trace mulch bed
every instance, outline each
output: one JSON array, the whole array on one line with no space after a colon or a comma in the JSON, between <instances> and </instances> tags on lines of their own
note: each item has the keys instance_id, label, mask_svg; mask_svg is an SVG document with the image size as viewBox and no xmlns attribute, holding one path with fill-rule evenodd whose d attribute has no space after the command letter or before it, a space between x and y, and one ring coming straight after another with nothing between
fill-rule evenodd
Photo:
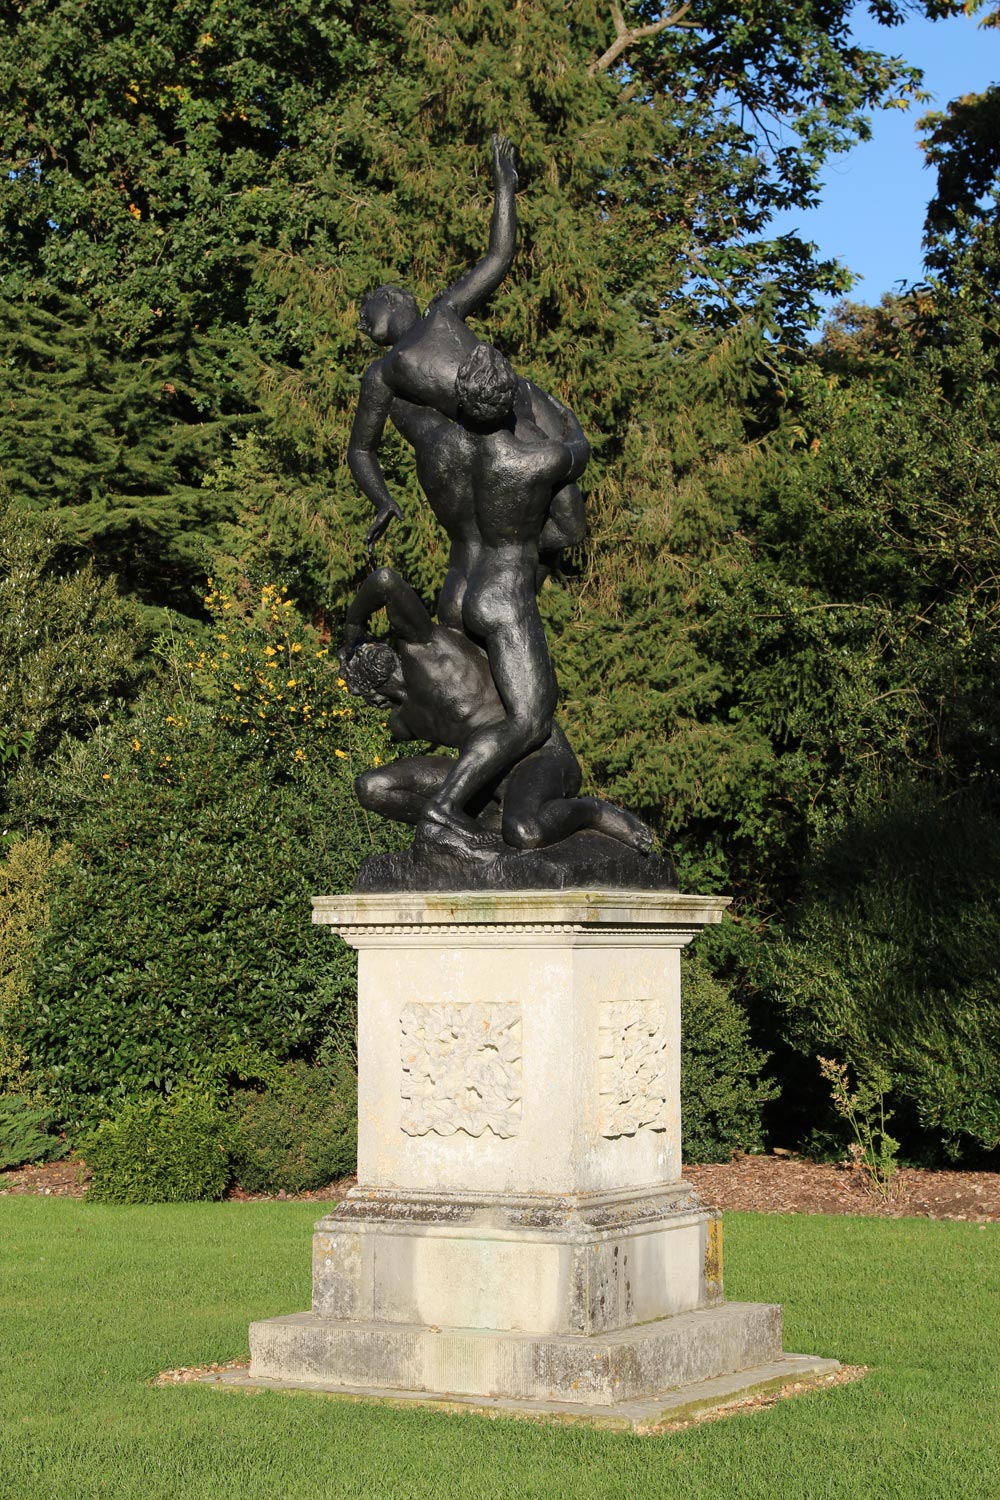
<instances>
[{"instance_id":1,"label":"mulch bed","mask_svg":"<svg viewBox=\"0 0 1000 1500\"><path fill-rule=\"evenodd\" d=\"M893 1217L910 1216L981 1223L1000 1221L1000 1173L901 1168L894 1180L892 1198L884 1203L868 1190L863 1172L854 1167L814 1163L790 1154L764 1156L737 1155L730 1163L687 1166L683 1173L707 1205L722 1209L770 1213L826 1213ZM80 1162L57 1162L0 1173L0 1195L27 1194L82 1198L92 1173ZM227 1196L234 1201L337 1201L345 1195L355 1179L346 1179L300 1195L249 1194L236 1187Z\"/></svg>"},{"instance_id":2,"label":"mulch bed","mask_svg":"<svg viewBox=\"0 0 1000 1500\"><path fill-rule=\"evenodd\" d=\"M737 1156L729 1163L685 1167L684 1175L707 1204L721 1209L770 1213L819 1213L900 1217L905 1216L984 1223L1000 1221L1000 1173L900 1168L892 1182L892 1197L886 1202L871 1193L864 1172L853 1166L814 1163L791 1155Z\"/></svg>"},{"instance_id":3,"label":"mulch bed","mask_svg":"<svg viewBox=\"0 0 1000 1500\"><path fill-rule=\"evenodd\" d=\"M0 1172L0 1195L40 1195L79 1198L84 1197L92 1176L92 1170L78 1159L31 1166ZM276 1194L248 1193L237 1185L225 1195L228 1200L246 1202L295 1201L340 1201L355 1182L353 1177L334 1182L319 1189L293 1194L282 1192Z\"/></svg>"}]
</instances>

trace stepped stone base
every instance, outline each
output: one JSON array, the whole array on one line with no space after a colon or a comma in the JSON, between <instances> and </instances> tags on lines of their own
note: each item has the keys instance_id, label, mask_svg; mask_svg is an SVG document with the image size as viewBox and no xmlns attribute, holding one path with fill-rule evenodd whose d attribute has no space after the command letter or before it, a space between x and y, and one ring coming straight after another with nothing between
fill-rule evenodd
<instances>
[{"instance_id":1,"label":"stepped stone base","mask_svg":"<svg viewBox=\"0 0 1000 1500\"><path fill-rule=\"evenodd\" d=\"M217 1387L243 1389L307 1390L343 1401L379 1401L391 1406L493 1416L500 1414L536 1421L552 1421L643 1434L658 1430L663 1424L690 1421L743 1404L747 1399L771 1395L793 1383L797 1394L842 1368L837 1360L785 1353L767 1364L687 1385L651 1398L619 1402L607 1407L566 1402L484 1397L466 1397L388 1388L366 1389L317 1381L308 1383L252 1376L244 1370L231 1370L202 1377L203 1382Z\"/></svg>"},{"instance_id":2,"label":"stepped stone base","mask_svg":"<svg viewBox=\"0 0 1000 1500\"><path fill-rule=\"evenodd\" d=\"M781 1309L774 1305L729 1303L604 1335L547 1337L490 1331L336 1321L305 1312L250 1325L251 1381L268 1379L309 1387L391 1390L611 1408L620 1403L656 1397L675 1388L770 1364L781 1358Z\"/></svg>"}]
</instances>

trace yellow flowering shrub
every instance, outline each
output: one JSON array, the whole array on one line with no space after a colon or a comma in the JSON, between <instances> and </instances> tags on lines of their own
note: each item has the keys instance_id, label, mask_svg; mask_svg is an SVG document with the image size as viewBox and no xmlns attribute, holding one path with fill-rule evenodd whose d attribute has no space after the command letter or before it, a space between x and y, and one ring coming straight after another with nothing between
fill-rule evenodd
<instances>
[{"instance_id":1,"label":"yellow flowering shrub","mask_svg":"<svg viewBox=\"0 0 1000 1500\"><path fill-rule=\"evenodd\" d=\"M263 584L250 606L211 584L205 599L211 626L204 638L171 639L160 648L172 668L182 702L188 699L188 713L173 711L164 722L178 729L209 707L217 724L261 753L277 755L293 768L316 756L349 761L354 773L383 760L385 753L384 719L350 696L338 670L334 645L301 616L285 588Z\"/></svg>"}]
</instances>

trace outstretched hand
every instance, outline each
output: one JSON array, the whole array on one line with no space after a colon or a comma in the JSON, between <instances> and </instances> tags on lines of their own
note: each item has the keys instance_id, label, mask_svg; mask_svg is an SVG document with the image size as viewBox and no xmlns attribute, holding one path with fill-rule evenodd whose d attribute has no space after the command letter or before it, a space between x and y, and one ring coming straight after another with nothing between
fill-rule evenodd
<instances>
[{"instance_id":1,"label":"outstretched hand","mask_svg":"<svg viewBox=\"0 0 1000 1500\"><path fill-rule=\"evenodd\" d=\"M508 183L516 190L518 183L515 148L508 137L495 133L491 140L494 187L499 188L503 183Z\"/></svg>"},{"instance_id":2,"label":"outstretched hand","mask_svg":"<svg viewBox=\"0 0 1000 1500\"><path fill-rule=\"evenodd\" d=\"M374 562L374 549L377 542L385 532L394 518L401 518L403 513L400 507L392 500L379 507L375 518L366 534L365 543L369 559Z\"/></svg>"}]
</instances>

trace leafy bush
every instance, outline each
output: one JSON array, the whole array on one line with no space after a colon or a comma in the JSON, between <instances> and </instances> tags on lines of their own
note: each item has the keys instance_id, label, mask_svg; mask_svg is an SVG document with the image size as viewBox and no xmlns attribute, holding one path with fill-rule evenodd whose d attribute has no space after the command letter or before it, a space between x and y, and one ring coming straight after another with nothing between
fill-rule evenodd
<instances>
[{"instance_id":1,"label":"leafy bush","mask_svg":"<svg viewBox=\"0 0 1000 1500\"><path fill-rule=\"evenodd\" d=\"M681 1074L683 1152L686 1161L699 1162L727 1160L735 1149L751 1152L763 1150L762 1107L779 1093L771 1080L759 1076L768 1056L751 1045L749 1020L726 984L712 976L705 953L697 949L683 960Z\"/></svg>"},{"instance_id":2,"label":"leafy bush","mask_svg":"<svg viewBox=\"0 0 1000 1500\"><path fill-rule=\"evenodd\" d=\"M346 1059L318 1068L299 1062L284 1065L264 1092L241 1091L237 1098L238 1117L233 1152L234 1172L246 1191L296 1192L319 1187L354 1170L356 1162L356 1080Z\"/></svg>"},{"instance_id":3,"label":"leafy bush","mask_svg":"<svg viewBox=\"0 0 1000 1500\"><path fill-rule=\"evenodd\" d=\"M970 1148L991 1151L1000 1145L1000 923L995 899L1000 877L1000 813L981 789L947 801L904 795L891 805L852 821L815 859L808 875L804 897L785 935L764 953L771 999L782 1010L789 1039L806 1056L835 1056L862 1079L884 1075L903 1151L943 1149L954 1158Z\"/></svg>"},{"instance_id":4,"label":"leafy bush","mask_svg":"<svg viewBox=\"0 0 1000 1500\"><path fill-rule=\"evenodd\" d=\"M325 644L277 589L264 588L251 617L240 618L234 601L213 591L208 600L215 626L199 647L194 637L163 641L164 677L120 728L100 732L85 746L65 746L43 779L20 785L23 798L32 797L31 815L71 841L74 855L53 881L50 924L33 964L33 1004L19 1016L15 1039L30 1058L36 1084L69 1126L93 1125L147 1090L167 1094L181 1081L202 1078L218 1053L243 1046L278 1060L313 1054L338 1023L350 1023L355 1002L354 954L311 923L310 896L349 888L362 858L400 834L366 815L353 796L353 776L386 752L386 731L378 714L350 701Z\"/></svg>"},{"instance_id":5,"label":"leafy bush","mask_svg":"<svg viewBox=\"0 0 1000 1500\"><path fill-rule=\"evenodd\" d=\"M20 1017L28 1002L30 981L36 949L47 927L49 914L48 889L53 872L67 857L67 850L52 851L50 840L43 834L10 843L6 860L0 864L0 1091L10 1094L30 1093L30 1075L27 1055L15 1036Z\"/></svg>"},{"instance_id":6,"label":"leafy bush","mask_svg":"<svg viewBox=\"0 0 1000 1500\"><path fill-rule=\"evenodd\" d=\"M23 1097L15 1095L0 1095L0 1171L24 1165L55 1160L67 1153L67 1144L49 1132L51 1116L49 1112L39 1108Z\"/></svg>"},{"instance_id":7,"label":"leafy bush","mask_svg":"<svg viewBox=\"0 0 1000 1500\"><path fill-rule=\"evenodd\" d=\"M221 1198L230 1180L229 1156L231 1129L229 1118L217 1097L182 1086L167 1099L157 1096L128 1101L114 1118L105 1121L81 1143L83 1154L95 1173L87 1195L97 1202L123 1203L179 1202Z\"/></svg>"}]
</instances>

